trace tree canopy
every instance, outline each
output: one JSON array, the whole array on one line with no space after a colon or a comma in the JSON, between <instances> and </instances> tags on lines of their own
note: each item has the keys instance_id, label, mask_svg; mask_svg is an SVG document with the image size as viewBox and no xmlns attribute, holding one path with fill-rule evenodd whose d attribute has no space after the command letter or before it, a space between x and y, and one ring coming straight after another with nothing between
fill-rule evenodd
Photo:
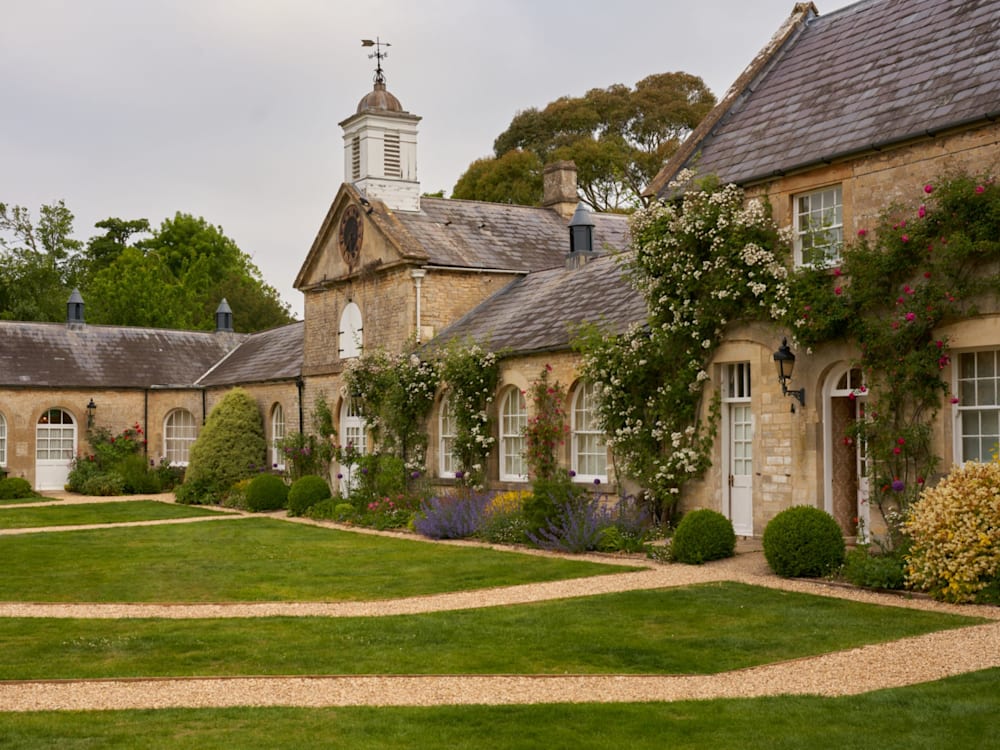
<instances>
[{"instance_id":1,"label":"tree canopy","mask_svg":"<svg viewBox=\"0 0 1000 750\"><path fill-rule=\"evenodd\" d=\"M715 104L715 98L700 78L683 72L656 74L639 81L633 89L621 84L592 89L580 97L561 97L542 109L530 108L517 113L506 130L495 139L493 156L473 162L457 183L451 197L538 205L542 198L541 166L554 160L572 160L577 164L579 189L584 199L599 211L625 211L640 205L642 191L680 144Z\"/></svg>"},{"instance_id":2,"label":"tree canopy","mask_svg":"<svg viewBox=\"0 0 1000 750\"><path fill-rule=\"evenodd\" d=\"M147 219L106 218L94 226L105 231L85 243L71 239L73 215L61 201L41 208L36 226L28 209L0 203L0 319L59 322L65 319L67 300L73 288L79 287L87 304L86 318L89 323L203 330L214 327L214 310L225 297L234 311L234 325L238 331L256 331L291 322L291 313L274 288L265 283L257 266L219 227L180 211L154 230Z\"/></svg>"}]
</instances>

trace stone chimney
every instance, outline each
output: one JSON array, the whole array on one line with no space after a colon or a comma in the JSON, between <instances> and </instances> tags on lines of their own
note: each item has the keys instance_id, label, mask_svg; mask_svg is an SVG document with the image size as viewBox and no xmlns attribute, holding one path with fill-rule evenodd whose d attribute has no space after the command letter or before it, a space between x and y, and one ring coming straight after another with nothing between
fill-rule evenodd
<instances>
[{"instance_id":1,"label":"stone chimney","mask_svg":"<svg viewBox=\"0 0 1000 750\"><path fill-rule=\"evenodd\" d=\"M579 199L577 192L577 169L573 161L556 161L545 166L543 172L543 207L555 210L563 219L569 219L574 215Z\"/></svg>"}]
</instances>

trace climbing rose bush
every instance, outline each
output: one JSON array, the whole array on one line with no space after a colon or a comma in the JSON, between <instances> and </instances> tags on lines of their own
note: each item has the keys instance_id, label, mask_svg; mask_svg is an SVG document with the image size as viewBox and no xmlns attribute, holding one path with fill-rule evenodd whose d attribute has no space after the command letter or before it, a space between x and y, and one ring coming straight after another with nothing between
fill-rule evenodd
<instances>
[{"instance_id":1,"label":"climbing rose bush","mask_svg":"<svg viewBox=\"0 0 1000 750\"><path fill-rule=\"evenodd\" d=\"M970 462L954 468L948 476L937 485L924 491L917 502L910 506L904 527L913 542L907 557L907 581L911 587L925 589L938 599L951 602L969 602L979 600L981 592L1000 578L1000 463L994 461L987 463Z\"/></svg>"}]
</instances>

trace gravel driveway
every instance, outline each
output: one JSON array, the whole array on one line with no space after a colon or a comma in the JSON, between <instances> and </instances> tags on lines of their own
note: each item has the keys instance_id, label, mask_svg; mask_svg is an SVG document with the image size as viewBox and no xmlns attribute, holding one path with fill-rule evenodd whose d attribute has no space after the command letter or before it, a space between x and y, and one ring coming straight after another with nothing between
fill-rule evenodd
<instances>
[{"instance_id":1,"label":"gravel driveway","mask_svg":"<svg viewBox=\"0 0 1000 750\"><path fill-rule=\"evenodd\" d=\"M941 679L948 676L1000 666L1000 608L945 605L925 598L876 593L811 581L782 579L771 574L756 543L741 543L737 557L700 566L650 564L648 570L580 579L376 602L215 604L197 605L0 603L0 617L93 618L147 617L176 618L294 616L382 616L513 604L641 589L652 589L723 580L886 605L986 617L990 623L822 655L708 676L641 675L562 675L320 676L104 680L0 681L0 711L135 709L175 707L409 705L664 701L792 694L847 695ZM615 561L605 555L591 558L606 563ZM620 561L634 566L639 560Z\"/></svg>"}]
</instances>

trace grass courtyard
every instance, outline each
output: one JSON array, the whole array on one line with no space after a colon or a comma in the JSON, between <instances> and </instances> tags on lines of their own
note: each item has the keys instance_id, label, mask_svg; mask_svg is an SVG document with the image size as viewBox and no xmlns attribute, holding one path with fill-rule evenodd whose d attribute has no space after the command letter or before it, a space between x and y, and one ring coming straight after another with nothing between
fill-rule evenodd
<instances>
[{"instance_id":1,"label":"grass courtyard","mask_svg":"<svg viewBox=\"0 0 1000 750\"><path fill-rule=\"evenodd\" d=\"M725 582L677 588L633 591L509 606L379 617L292 617L193 619L0 618L0 681L104 678L259 675L548 674L709 674L798 658L972 624L973 618L874 605ZM1000 669L847 698L794 697L669 703L393 708L271 708L0 712L0 748L165 747L525 748L536 747L987 747L1000 707ZM624 568L586 561L370 536L261 518L0 536L5 573L0 579L0 602L276 602L377 600L618 573ZM107 522L170 517L165 504L107 503ZM39 524L92 523L101 510L87 510L87 520L70 520L74 507L40 508ZM0 508L0 529L26 523L22 509Z\"/></svg>"}]
</instances>

